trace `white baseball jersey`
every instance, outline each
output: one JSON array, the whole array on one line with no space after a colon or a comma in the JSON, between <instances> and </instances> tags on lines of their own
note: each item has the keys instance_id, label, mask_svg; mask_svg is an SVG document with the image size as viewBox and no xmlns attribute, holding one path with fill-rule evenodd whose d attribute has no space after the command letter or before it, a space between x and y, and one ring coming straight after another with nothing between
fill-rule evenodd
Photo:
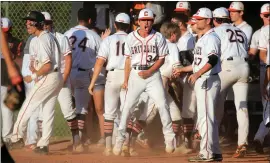
<instances>
[{"instance_id":1,"label":"white baseball jersey","mask_svg":"<svg viewBox=\"0 0 270 163\"><path fill-rule=\"evenodd\" d=\"M90 30L86 27L81 25L77 25L69 30L63 35L67 36L72 47L72 68L76 68L89 69L93 68L96 61L96 57L101 41L101 39L94 31Z\"/></svg>"},{"instance_id":2,"label":"white baseball jersey","mask_svg":"<svg viewBox=\"0 0 270 163\"><path fill-rule=\"evenodd\" d=\"M127 33L123 32L124 31L120 31L104 39L101 44L100 47L97 58L101 58L108 62L107 63L106 70L108 70L108 71L113 69L124 70L125 64L124 50L125 42L125 38L127 37Z\"/></svg>"},{"instance_id":3,"label":"white baseball jersey","mask_svg":"<svg viewBox=\"0 0 270 163\"><path fill-rule=\"evenodd\" d=\"M61 73L64 73L65 65L65 56L69 54L70 52L71 54L71 46L70 46L68 38L64 35L60 33L56 32L53 33L53 34L56 38L59 44L60 49L61 53Z\"/></svg>"},{"instance_id":4,"label":"white baseball jersey","mask_svg":"<svg viewBox=\"0 0 270 163\"><path fill-rule=\"evenodd\" d=\"M257 32L256 30L252 36L250 47L251 48L258 49L259 45L260 33L261 29L258 29Z\"/></svg>"},{"instance_id":5,"label":"white baseball jersey","mask_svg":"<svg viewBox=\"0 0 270 163\"><path fill-rule=\"evenodd\" d=\"M265 27L261 28L260 36L259 45L259 49L262 50L267 51L267 53L266 64L269 65L270 63L270 40L269 33L270 35L269 31L270 25L266 25L268 26L263 26Z\"/></svg>"},{"instance_id":6,"label":"white baseball jersey","mask_svg":"<svg viewBox=\"0 0 270 163\"><path fill-rule=\"evenodd\" d=\"M182 51L193 50L195 46L195 39L192 34L188 31L186 31L179 39L177 43L177 46L179 50L180 53Z\"/></svg>"},{"instance_id":7,"label":"white baseball jersey","mask_svg":"<svg viewBox=\"0 0 270 163\"><path fill-rule=\"evenodd\" d=\"M166 77L170 78L172 73L173 67L175 65L179 64L179 54L177 46L175 43L171 43L168 39L167 41L166 39L169 51L169 56L168 54L165 58L165 61L163 65L160 68L161 75L165 76Z\"/></svg>"},{"instance_id":8,"label":"white baseball jersey","mask_svg":"<svg viewBox=\"0 0 270 163\"><path fill-rule=\"evenodd\" d=\"M249 24L248 25L246 21L243 21L242 23L236 26L238 28L242 30L245 34L247 38L248 42L249 45L251 38L253 30L251 26Z\"/></svg>"},{"instance_id":9,"label":"white baseball jersey","mask_svg":"<svg viewBox=\"0 0 270 163\"><path fill-rule=\"evenodd\" d=\"M195 73L198 72L200 69L204 67L204 65L209 61L208 56L213 55L217 55L219 59L220 57L220 50L221 42L219 38L212 28L209 31L204 34L201 38L199 38L195 46L194 53L194 60L192 65L194 74ZM218 63L211 69L202 75L205 76L216 74L220 72L221 71L221 67L220 60L218 60Z\"/></svg>"},{"instance_id":10,"label":"white baseball jersey","mask_svg":"<svg viewBox=\"0 0 270 163\"><path fill-rule=\"evenodd\" d=\"M248 56L247 49L248 51L248 46L247 39L244 33L238 28L226 23L224 23L219 26L215 28L214 29L214 30L220 39L221 43L221 61L230 57L234 57L247 58Z\"/></svg>"},{"instance_id":11,"label":"white baseball jersey","mask_svg":"<svg viewBox=\"0 0 270 163\"><path fill-rule=\"evenodd\" d=\"M33 64L34 68L37 70L38 70L45 64L49 62L53 63L52 64L53 70L57 68L60 68L60 52L58 48L58 45L57 40L55 40L53 35L49 32L48 31L44 31L40 33L40 35L33 38L30 43L29 50L31 63L29 64Z\"/></svg>"},{"instance_id":12,"label":"white baseball jersey","mask_svg":"<svg viewBox=\"0 0 270 163\"><path fill-rule=\"evenodd\" d=\"M152 29L151 33L145 38L141 37L138 32L139 28L138 29L130 33L127 37L125 44L125 56L130 56L131 58L131 66L142 66L140 65L148 66L152 66L155 62L157 60L165 57L168 53L168 47L166 41L166 40L162 35L162 34Z\"/></svg>"}]
</instances>

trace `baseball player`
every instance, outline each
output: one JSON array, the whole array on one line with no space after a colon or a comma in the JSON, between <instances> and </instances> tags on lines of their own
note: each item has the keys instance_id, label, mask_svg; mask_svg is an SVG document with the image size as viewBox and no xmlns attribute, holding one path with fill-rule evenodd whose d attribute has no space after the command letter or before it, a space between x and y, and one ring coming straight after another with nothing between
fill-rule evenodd
<instances>
[{"instance_id":1,"label":"baseball player","mask_svg":"<svg viewBox=\"0 0 270 163\"><path fill-rule=\"evenodd\" d=\"M121 86L124 81L124 60L125 62L124 53L125 39L127 35L127 30L129 29L130 19L128 15L124 13L119 13L115 19L115 23L116 33L104 39L101 44L97 57L97 60L94 68L94 72L92 78L89 88L90 94L93 94L93 90L99 74L101 71L103 66L107 61L106 70L108 71L106 83L105 88L105 111L104 115L105 121L104 125L105 133L106 147L104 153L104 155L108 156L112 154L112 136L114 124L114 120L117 116L117 110L119 105Z\"/></svg>"},{"instance_id":2,"label":"baseball player","mask_svg":"<svg viewBox=\"0 0 270 163\"><path fill-rule=\"evenodd\" d=\"M3 139L4 142L8 142L12 134L12 130L14 122L13 121L13 112L4 104L4 100L6 96L7 92L8 86L10 83L8 80L8 78L7 73L3 73L3 72L7 72L6 64L5 63L4 58L1 53L1 94L1 135L1 140ZM10 29L12 25L10 20L7 18L1 18L1 25L3 33L3 34L7 36L6 38L8 39L8 32ZM10 45L9 48L10 50ZM12 56L14 55L13 53Z\"/></svg>"},{"instance_id":3,"label":"baseball player","mask_svg":"<svg viewBox=\"0 0 270 163\"><path fill-rule=\"evenodd\" d=\"M255 151L260 154L264 153L263 148L263 144L265 136L269 133L269 129L270 125L269 120L270 113L270 108L269 101L264 97L264 93L266 89L268 93L269 91L269 82L268 80L264 78L267 77L266 73L267 65L269 65L269 27L269 18L270 14L269 7L269 3L265 3L261 8L261 12L260 16L264 22L264 26L260 29L258 30L259 32L257 33L255 32L253 37L252 38L256 39L256 44L252 45L249 51L253 51L253 47L255 52L255 55L259 48L260 52L261 63L260 70L260 84L262 92L263 116L263 120L260 124L259 128L254 138ZM259 35L254 35L257 34Z\"/></svg>"},{"instance_id":4,"label":"baseball player","mask_svg":"<svg viewBox=\"0 0 270 163\"><path fill-rule=\"evenodd\" d=\"M237 27L242 30L245 34L247 38L248 42L249 45L251 38L253 30L251 26L245 21L243 20L244 10L244 4L241 2L232 2L229 8L228 9L230 12L230 16L231 20L233 23L232 25Z\"/></svg>"},{"instance_id":5,"label":"baseball player","mask_svg":"<svg viewBox=\"0 0 270 163\"><path fill-rule=\"evenodd\" d=\"M183 99L182 111L183 123L183 128L184 132L185 142L181 147L182 151L188 152L191 151L191 136L194 126L194 120L196 108L196 98L194 90L187 80L190 74L186 73L185 75L184 73L180 79L181 86L182 84L184 94L182 99ZM178 49L180 54L180 58L182 65L180 66L187 66L187 64L192 64L193 60L193 55L190 55L195 46L195 39L193 35L187 30L187 24L188 20L186 16L184 15L176 15L170 20L175 23L177 23L181 31L181 36L178 41L177 44Z\"/></svg>"},{"instance_id":6,"label":"baseball player","mask_svg":"<svg viewBox=\"0 0 270 163\"><path fill-rule=\"evenodd\" d=\"M75 111L73 108L72 103L72 96L69 77L71 69L72 61L71 48L67 37L60 33L55 31L53 27L53 20L51 19L51 15L47 12L42 12L45 18L44 29L50 32L54 35L58 42L60 47L61 53L61 69L60 71L63 77L64 84L58 95L58 101L60 105L61 110L64 116L71 131L73 140L73 152L77 153L78 152L83 152L83 148L79 135L78 122Z\"/></svg>"},{"instance_id":7,"label":"baseball player","mask_svg":"<svg viewBox=\"0 0 270 163\"><path fill-rule=\"evenodd\" d=\"M71 45L72 45L72 67L70 77L71 87L75 97L75 101L76 111L78 123L79 133L83 144L86 139L85 124L85 117L88 113L88 106L90 95L87 89L90 83L90 74L94 65L96 61L96 55L100 45L101 40L99 36L93 31L88 29L87 27L91 22L91 15L89 11L81 7L78 12L78 19L79 25L76 26L67 31L64 35L68 37Z\"/></svg>"},{"instance_id":8,"label":"baseball player","mask_svg":"<svg viewBox=\"0 0 270 163\"><path fill-rule=\"evenodd\" d=\"M158 69L163 65L165 56L168 54L168 49L166 41L161 34L153 30L152 31L152 27L154 16L152 11L148 9L142 9L139 14L139 21L140 28L133 32L128 35L125 44L125 54L126 58L125 65L125 80L124 78L123 88L128 89L123 107L123 111L121 117L121 121L119 125L119 132L112 152L116 155L120 154L125 137L127 121L129 116L133 109L133 107L138 101L140 94L145 91L154 101L158 107L163 127L163 132L165 140L166 148L166 152L171 153L174 151L174 147L173 143L175 135L173 132L171 118L169 114L168 107L165 96L165 92L162 84L162 80Z\"/></svg>"},{"instance_id":9,"label":"baseball player","mask_svg":"<svg viewBox=\"0 0 270 163\"><path fill-rule=\"evenodd\" d=\"M237 113L238 129L238 147L233 157L236 158L244 157L246 153L247 143L248 143L247 139L249 126L249 121L247 104L248 82L249 71L248 58L247 49L248 51L248 44L247 39L245 35L239 28L232 26L228 24L229 20L229 11L225 8L221 7L216 9L213 13L214 21L215 28L214 29L217 34L221 40L221 56L222 70L219 74L221 81L220 97L218 101L218 107L220 111L216 112L218 125L220 125L223 116L224 108L224 104L227 94L229 88L232 87L234 94L234 100L236 108Z\"/></svg>"},{"instance_id":10,"label":"baseball player","mask_svg":"<svg viewBox=\"0 0 270 163\"><path fill-rule=\"evenodd\" d=\"M183 72L189 72L193 70L193 74L189 76L188 80L191 84L195 84L194 88L195 90L197 101L197 117L198 121L197 123L199 132L202 138L200 144L200 151L198 156L190 158L189 161L192 162L205 161L203 162L221 161L222 157L219 145L218 138L218 125L215 119L216 105L217 99L220 89L220 80L217 74L221 71L220 60L220 41L217 35L211 27L210 23L212 18L212 13L210 9L206 8L200 8L197 13L192 17L196 19L197 28L203 35L197 42L195 46L194 53L194 60L192 65L182 68L178 68L174 70L175 76L179 75Z\"/></svg>"},{"instance_id":11,"label":"baseball player","mask_svg":"<svg viewBox=\"0 0 270 163\"><path fill-rule=\"evenodd\" d=\"M185 14L188 18L191 16L191 6L189 2L183 1L179 1L181 2L177 2L176 7L174 11L175 11L175 13ZM192 33L191 26L189 25L188 24L187 28L190 33Z\"/></svg>"},{"instance_id":12,"label":"baseball player","mask_svg":"<svg viewBox=\"0 0 270 163\"><path fill-rule=\"evenodd\" d=\"M43 31L43 24L45 19L42 13L36 11L32 11L28 13L27 17L25 17L27 30L29 34L33 34L36 36L34 40L31 41L30 46L30 55L35 56L34 64L30 68L33 73L31 76L29 75L23 78L25 81L29 83L34 80L37 81L34 87L26 98L24 103L18 115L18 117L14 126L12 138L11 139L12 143L12 147L21 147L23 144L23 138L27 125L29 119L31 115L39 105L43 105L43 110L42 137L38 142L35 151L37 153L44 154L48 154L49 139L52 133L54 114L54 107L56 102L57 96L61 88L63 83L63 79L60 73L60 60L60 56L58 44L53 35L46 31Z\"/></svg>"}]
</instances>

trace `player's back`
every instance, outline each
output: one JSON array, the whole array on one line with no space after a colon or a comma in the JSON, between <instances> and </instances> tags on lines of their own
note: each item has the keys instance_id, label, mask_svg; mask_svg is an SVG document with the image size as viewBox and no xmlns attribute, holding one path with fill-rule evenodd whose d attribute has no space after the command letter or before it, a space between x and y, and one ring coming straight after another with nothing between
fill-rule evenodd
<instances>
[{"instance_id":1,"label":"player's back","mask_svg":"<svg viewBox=\"0 0 270 163\"><path fill-rule=\"evenodd\" d=\"M98 57L105 58L103 59L107 60L107 64L106 69L109 70L116 69L123 70L125 66L124 48L125 44L125 40L128 34L122 31L120 31L104 39L102 42L98 53Z\"/></svg>"},{"instance_id":2,"label":"player's back","mask_svg":"<svg viewBox=\"0 0 270 163\"><path fill-rule=\"evenodd\" d=\"M69 41L72 47L72 68L76 68L89 69L93 68L96 61L97 50L98 50L100 45L101 39L97 39L99 38L94 36L97 35L92 31L90 30L86 27L79 25L73 28L72 28L63 35L67 36L69 39Z\"/></svg>"},{"instance_id":3,"label":"player's back","mask_svg":"<svg viewBox=\"0 0 270 163\"><path fill-rule=\"evenodd\" d=\"M219 27L214 28L214 29L216 33L219 37L221 41L221 62L223 59L227 59L230 57L239 57L244 58L248 57L247 51L248 47L247 39L244 33L238 28L226 23L222 23Z\"/></svg>"}]
</instances>

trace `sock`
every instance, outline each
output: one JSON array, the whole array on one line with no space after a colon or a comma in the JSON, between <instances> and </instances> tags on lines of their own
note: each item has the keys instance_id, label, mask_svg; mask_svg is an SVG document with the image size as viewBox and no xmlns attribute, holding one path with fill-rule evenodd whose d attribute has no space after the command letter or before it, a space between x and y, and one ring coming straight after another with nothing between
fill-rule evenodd
<instances>
[{"instance_id":1,"label":"sock","mask_svg":"<svg viewBox=\"0 0 270 163\"><path fill-rule=\"evenodd\" d=\"M82 114L78 114L77 117L78 122L79 134L80 138L82 143L85 143L86 139L86 135L85 124L85 116L87 115Z\"/></svg>"},{"instance_id":2,"label":"sock","mask_svg":"<svg viewBox=\"0 0 270 163\"><path fill-rule=\"evenodd\" d=\"M193 130L194 126L194 122L192 118L184 118L183 121L183 129L185 141L185 142L189 143L187 145L190 149L191 145L191 137Z\"/></svg>"},{"instance_id":3,"label":"sock","mask_svg":"<svg viewBox=\"0 0 270 163\"><path fill-rule=\"evenodd\" d=\"M73 144L76 145L80 144L81 140L80 139L79 133L78 122L77 117L74 118L70 120L67 120L68 125L71 131L73 140Z\"/></svg>"},{"instance_id":4,"label":"sock","mask_svg":"<svg viewBox=\"0 0 270 163\"><path fill-rule=\"evenodd\" d=\"M176 142L176 146L179 146L180 144L179 130L181 122L181 120L176 120L178 121L172 121L172 127L175 134Z\"/></svg>"},{"instance_id":5,"label":"sock","mask_svg":"<svg viewBox=\"0 0 270 163\"><path fill-rule=\"evenodd\" d=\"M112 135L114 126L114 122L113 120L109 120L105 119L104 124L104 128L105 138L106 148L107 148L111 149L112 147Z\"/></svg>"}]
</instances>

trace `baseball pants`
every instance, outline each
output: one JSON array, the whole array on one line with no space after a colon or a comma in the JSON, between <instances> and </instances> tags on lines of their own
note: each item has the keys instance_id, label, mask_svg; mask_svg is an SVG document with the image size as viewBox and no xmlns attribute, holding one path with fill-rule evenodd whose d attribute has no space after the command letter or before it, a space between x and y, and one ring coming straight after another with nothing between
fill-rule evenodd
<instances>
[{"instance_id":1,"label":"baseball pants","mask_svg":"<svg viewBox=\"0 0 270 163\"><path fill-rule=\"evenodd\" d=\"M6 96L7 92L7 87L5 86L1 86L1 135L2 137L4 142L7 142L9 138L10 138L12 134L13 124L13 111L12 111L4 104L4 100Z\"/></svg>"},{"instance_id":2,"label":"baseball pants","mask_svg":"<svg viewBox=\"0 0 270 163\"><path fill-rule=\"evenodd\" d=\"M172 128L172 122L169 111L169 107L168 107L162 82L162 79L159 71L156 72L146 79L142 79L138 74L139 71L132 69L130 73L129 81L128 84L128 88L123 106L120 124L119 125L119 135L118 135L120 140L124 140L125 138L126 129L127 125L127 121L130 116L130 115L134 110L135 107L138 102L140 95L145 91L154 102L157 105L161 119L163 130L164 138L166 142L172 142L174 139L175 135Z\"/></svg>"},{"instance_id":3,"label":"baseball pants","mask_svg":"<svg viewBox=\"0 0 270 163\"><path fill-rule=\"evenodd\" d=\"M269 126L267 129L266 125L268 121L269 124L270 108L270 102L265 100L262 96L263 112L263 121L261 122L257 132L254 138L254 140L258 140L263 144L265 136L269 133L270 129ZM264 82L265 76L265 72L266 70L265 65L261 65L260 70L260 85L261 91ZM270 85L268 85L268 92L270 89Z\"/></svg>"},{"instance_id":4,"label":"baseball pants","mask_svg":"<svg viewBox=\"0 0 270 163\"><path fill-rule=\"evenodd\" d=\"M63 82L63 78L59 72L51 72L38 81L28 95L25 100L20 111L19 112L16 122L14 126L12 138L11 137L12 142L16 142L23 137L26 130L29 119L32 114L40 104L41 105L43 106L42 113L43 113L42 132L43 133L41 139L38 141L37 146L48 146L49 144L49 138L51 137L52 133L55 109L54 108L57 98L57 96L59 92L62 87Z\"/></svg>"},{"instance_id":5,"label":"baseball pants","mask_svg":"<svg viewBox=\"0 0 270 163\"><path fill-rule=\"evenodd\" d=\"M229 88L232 87L234 94L234 101L236 109L237 118L238 126L238 145L248 144L248 139L247 141L249 130L249 120L247 103L248 87L249 66L247 62L242 58L240 58L234 57L233 60L224 60L222 63L222 70L219 74L220 80L221 80L221 84L220 97L218 101L218 107L219 111L216 114L219 126L221 122L223 117L224 111L224 104Z\"/></svg>"},{"instance_id":6,"label":"baseball pants","mask_svg":"<svg viewBox=\"0 0 270 163\"><path fill-rule=\"evenodd\" d=\"M215 155L212 154L221 154L219 143L218 126L215 116L215 112L219 112L219 108L216 107L217 97L219 96L220 88L220 79L218 75L212 75L207 77L205 76L200 76L195 83L195 87L194 87L197 99L197 121L198 129L202 139L201 138L200 145L200 154L202 154L204 158L211 158Z\"/></svg>"}]
</instances>

